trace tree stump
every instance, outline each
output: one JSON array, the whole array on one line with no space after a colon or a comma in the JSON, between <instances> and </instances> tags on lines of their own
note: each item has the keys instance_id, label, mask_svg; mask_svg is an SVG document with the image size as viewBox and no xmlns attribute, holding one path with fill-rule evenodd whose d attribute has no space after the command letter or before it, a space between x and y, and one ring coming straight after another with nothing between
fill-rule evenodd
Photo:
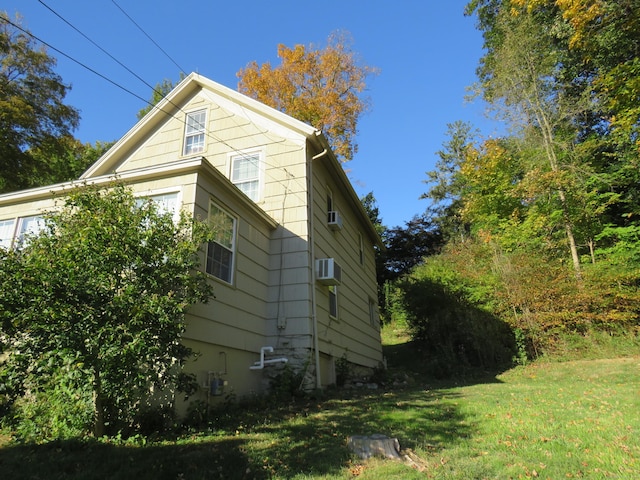
<instances>
[{"instance_id":1,"label":"tree stump","mask_svg":"<svg viewBox=\"0 0 640 480\"><path fill-rule=\"evenodd\" d=\"M369 436L351 436L347 437L347 445L352 452L362 459L368 459L374 456L398 460L402 460L400 453L400 446L397 438L392 438L379 434L374 434Z\"/></svg>"}]
</instances>

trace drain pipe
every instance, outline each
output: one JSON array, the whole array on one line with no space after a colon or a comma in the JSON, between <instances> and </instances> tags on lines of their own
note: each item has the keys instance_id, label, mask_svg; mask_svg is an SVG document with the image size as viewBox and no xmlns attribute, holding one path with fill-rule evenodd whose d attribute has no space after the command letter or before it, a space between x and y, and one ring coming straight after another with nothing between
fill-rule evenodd
<instances>
[{"instance_id":1,"label":"drain pipe","mask_svg":"<svg viewBox=\"0 0 640 480\"><path fill-rule=\"evenodd\" d=\"M327 154L329 152L325 147L322 152L313 156L309 165L308 198L309 237L310 247L311 283L312 318L314 356L316 375L316 388L321 389L322 385L320 371L320 361L317 317L316 296L315 273L315 252L314 229L314 214L313 210L314 204L313 190L314 192L313 175L313 162Z\"/></svg>"}]
</instances>

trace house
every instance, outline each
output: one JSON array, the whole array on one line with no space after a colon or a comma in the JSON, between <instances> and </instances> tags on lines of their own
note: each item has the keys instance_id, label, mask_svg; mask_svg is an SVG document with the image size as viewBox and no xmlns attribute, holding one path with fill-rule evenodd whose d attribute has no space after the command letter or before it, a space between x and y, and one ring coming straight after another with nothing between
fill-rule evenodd
<instances>
[{"instance_id":1,"label":"house","mask_svg":"<svg viewBox=\"0 0 640 480\"><path fill-rule=\"evenodd\" d=\"M274 371L286 364L305 374L306 388L320 388L336 383L336 365L347 361L352 369L372 370L382 363L374 253L380 240L342 168L321 132L276 110L194 73L185 78L172 92L128 132L77 181L0 195L0 244L8 247L25 232L38 231L42 212L54 207L54 196L79 183L107 184L115 178L127 183L137 195L152 199L174 213L184 208L201 218L209 218L219 229L218 239L208 245L201 263L215 285L215 299L208 304L197 305L190 309L183 342L201 354L187 369L198 375L202 398L231 391L239 395L266 390Z\"/></svg>"}]
</instances>

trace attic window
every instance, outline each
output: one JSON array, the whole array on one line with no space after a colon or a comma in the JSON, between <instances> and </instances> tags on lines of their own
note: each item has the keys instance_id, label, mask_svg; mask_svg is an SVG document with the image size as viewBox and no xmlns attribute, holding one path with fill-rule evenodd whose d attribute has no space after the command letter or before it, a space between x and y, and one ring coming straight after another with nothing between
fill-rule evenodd
<instances>
[{"instance_id":1,"label":"attic window","mask_svg":"<svg viewBox=\"0 0 640 480\"><path fill-rule=\"evenodd\" d=\"M190 155L204 151L205 145L206 110L200 110L194 112L188 113L186 117L185 128L184 155Z\"/></svg>"}]
</instances>

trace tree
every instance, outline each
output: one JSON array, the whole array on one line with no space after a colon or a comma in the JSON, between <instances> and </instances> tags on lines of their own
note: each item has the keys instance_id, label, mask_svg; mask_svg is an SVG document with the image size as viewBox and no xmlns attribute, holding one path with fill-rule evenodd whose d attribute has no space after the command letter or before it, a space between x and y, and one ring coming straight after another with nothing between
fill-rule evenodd
<instances>
[{"instance_id":1,"label":"tree","mask_svg":"<svg viewBox=\"0 0 640 480\"><path fill-rule=\"evenodd\" d=\"M35 172L34 181L39 185L46 185L68 181L76 179L92 165L112 146L114 142L105 142L97 141L94 145L88 144L83 144L78 140L70 136L60 137L58 145L62 148L51 150L44 148L35 148L30 151L31 155L37 162L48 165L47 170Z\"/></svg>"},{"instance_id":2,"label":"tree","mask_svg":"<svg viewBox=\"0 0 640 480\"><path fill-rule=\"evenodd\" d=\"M385 230L384 237L385 251L383 252L384 266L384 276L383 281L394 280L408 273L417 265L423 262L426 257L437 253L442 245L442 237L440 232L428 217L415 215L410 221L405 222L404 227L398 226Z\"/></svg>"},{"instance_id":3,"label":"tree","mask_svg":"<svg viewBox=\"0 0 640 480\"><path fill-rule=\"evenodd\" d=\"M141 119L154 108L155 105L165 98L167 94L177 86L185 77L184 73L181 72L179 81L175 83L169 79L165 79L161 82L156 85L152 92L152 96L148 102L148 105L141 109L137 114L137 119L140 120Z\"/></svg>"},{"instance_id":4,"label":"tree","mask_svg":"<svg viewBox=\"0 0 640 480\"><path fill-rule=\"evenodd\" d=\"M552 36L550 44L559 60L548 78L556 82L565 99L565 105L573 103L584 105L583 98L596 99L579 115L571 119L577 133L575 140L577 149L583 156L579 166L590 165L594 174L599 176L601 203L609 206L599 220L601 224L612 223L626 227L639 202L638 181L638 155L637 140L640 129L640 111L637 100L640 94L639 69L640 35L640 0L472 0L467 6L467 14L477 13L488 53L483 59L479 71L480 75L490 75L498 60L492 53L500 47L505 37L501 24L503 18L510 17L516 22L521 18L535 18L541 38Z\"/></svg>"},{"instance_id":5,"label":"tree","mask_svg":"<svg viewBox=\"0 0 640 480\"><path fill-rule=\"evenodd\" d=\"M461 197L466 186L462 180L460 170L467 157L469 150L474 148L477 132L469 123L457 121L447 125L447 134L448 139L443 145L443 149L435 153L440 158L436 161L435 170L426 172L428 178L423 182L430 185L428 190L419 198L431 200L432 204L429 209L435 216L435 221L444 237L451 238L466 234L467 227L461 216Z\"/></svg>"},{"instance_id":6,"label":"tree","mask_svg":"<svg viewBox=\"0 0 640 480\"><path fill-rule=\"evenodd\" d=\"M374 196L373 192L369 192L369 193L360 199L360 200L368 216L376 231L382 238L383 233L384 235L385 228L380 217L379 207L377 201Z\"/></svg>"},{"instance_id":7,"label":"tree","mask_svg":"<svg viewBox=\"0 0 640 480\"><path fill-rule=\"evenodd\" d=\"M507 12L498 15L495 26L501 38L488 53L480 73L482 94L491 105L514 129L526 144L532 162L528 173L536 180L543 179L547 190L538 192L538 196L547 198L551 192L557 199L557 215L550 214L548 218L557 218L564 231L576 277L581 278L581 267L574 227L574 221L571 215L572 205L568 191L575 182L571 174L579 169L570 169L570 162L578 160L573 149L577 136L576 125L580 116L590 108L588 95L568 97L569 86L564 84L557 71L561 64L562 56L553 37L534 14L523 13L517 15Z\"/></svg>"},{"instance_id":8,"label":"tree","mask_svg":"<svg viewBox=\"0 0 640 480\"><path fill-rule=\"evenodd\" d=\"M42 48L37 48L31 36L19 26L19 20L11 21L6 13L0 12L0 139L0 193L39 185L37 181L49 171L49 164L31 153L34 148L50 152L64 153L65 140L77 126L79 121L79 114L76 109L62 103L69 89L54 71L56 61Z\"/></svg>"},{"instance_id":9,"label":"tree","mask_svg":"<svg viewBox=\"0 0 640 480\"><path fill-rule=\"evenodd\" d=\"M193 352L179 341L185 329L185 312L192 304L209 301L213 290L200 268L199 249L210 237L209 227L183 213L177 225L171 214L161 213L152 201L140 202L121 184L109 190L100 190L86 186L78 187L69 193L62 207L46 215L46 230L11 251L0 249L0 340L8 354L0 376L14 379L14 395L19 394L21 385L15 379L55 374L69 358L83 374L85 385L91 385L94 402L94 435L102 436L108 423L113 429L130 421L153 392L170 392L187 389L188 383L181 367Z\"/></svg>"},{"instance_id":10,"label":"tree","mask_svg":"<svg viewBox=\"0 0 640 480\"><path fill-rule=\"evenodd\" d=\"M366 86L366 77L378 73L375 68L360 64L355 54L351 49L349 38L344 33L334 33L329 37L327 46L321 50L312 45L307 47L299 44L290 49L282 44L278 45L278 55L282 63L274 69L269 62L259 65L254 61L238 72L239 82L238 91L311 125L324 132L340 161L349 161L357 151L357 144L355 140L358 119L369 109L369 99L363 96Z\"/></svg>"}]
</instances>

